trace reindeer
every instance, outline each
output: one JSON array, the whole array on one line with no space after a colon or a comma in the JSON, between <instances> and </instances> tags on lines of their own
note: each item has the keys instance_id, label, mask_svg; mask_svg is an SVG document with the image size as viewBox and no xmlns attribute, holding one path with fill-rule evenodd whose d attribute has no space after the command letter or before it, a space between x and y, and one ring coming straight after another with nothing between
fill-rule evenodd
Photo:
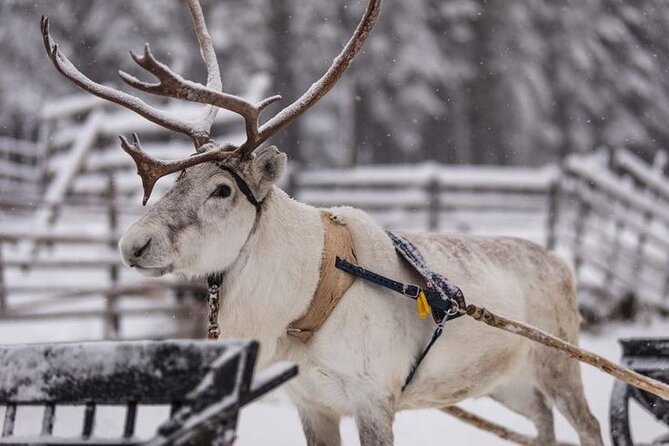
<instances>
[{"instance_id":1,"label":"reindeer","mask_svg":"<svg viewBox=\"0 0 669 446\"><path fill-rule=\"evenodd\" d=\"M556 445L552 408L557 407L575 429L583 445L602 445L599 424L588 409L577 363L540 345L462 318L447 322L443 335L404 392L401 387L414 361L432 335L432 324L417 317L412 302L362 280L353 281L311 340L291 336L288 327L307 312L320 280L328 218L348 230L358 263L400 281L415 283L417 278L398 257L386 233L366 213L348 206L322 210L294 200L275 185L286 169L287 156L274 147L262 146L270 137L296 119L331 90L359 52L379 16L381 0L370 0L354 33L326 73L297 100L261 125L260 115L278 96L254 103L223 91L218 64L199 2L187 0L207 74L206 85L187 80L156 59L147 44L142 55L131 53L135 62L159 80L152 84L120 71L121 80L144 92L203 103L202 114L193 123L171 116L133 96L92 81L74 67L50 37L48 19L42 18L42 31L47 52L57 70L86 91L130 109L148 120L192 138L197 153L180 160L158 161L142 151L137 134L131 142L121 136L122 148L134 159L144 186L144 205L158 179L170 173L181 172L173 187L127 230L119 244L124 264L150 277L172 273L196 278L224 272L220 321L223 336L259 339L262 346L260 362L287 360L300 364L301 375L288 386L288 393L297 406L308 445L340 445L339 420L344 416L354 416L362 446L393 444L393 417L398 410L447 407L469 398L488 396L532 421L537 431L536 445ZM574 344L577 340L580 320L571 270L558 258L535 244L519 239L430 234L405 234L421 251L433 269L457 283L469 301L544 329ZM209 134L218 109L226 109L243 117L247 140L239 146L216 143Z\"/></svg>"}]
</instances>

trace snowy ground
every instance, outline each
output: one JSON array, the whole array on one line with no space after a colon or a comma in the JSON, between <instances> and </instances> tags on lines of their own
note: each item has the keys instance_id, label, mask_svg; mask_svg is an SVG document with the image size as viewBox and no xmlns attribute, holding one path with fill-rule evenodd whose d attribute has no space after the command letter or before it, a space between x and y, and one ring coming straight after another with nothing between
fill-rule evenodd
<instances>
[{"instance_id":1,"label":"snowy ground","mask_svg":"<svg viewBox=\"0 0 669 446\"><path fill-rule=\"evenodd\" d=\"M296 411L279 390L242 410L238 430L238 446L296 446L305 445ZM503 445L508 443L466 425L435 410L399 412L394 427L397 446L428 446ZM597 334L582 334L582 346L617 362L620 355L617 339L627 337L666 337L669 331L669 320L655 320L626 325L607 325ZM56 341L70 341L78 338L88 338L99 329L94 323L84 324L78 322L74 324L42 325L38 328L17 324L0 324L0 339L5 343ZM588 366L582 368L589 402L596 416L600 420L605 443L610 444L608 429L608 403L613 380L608 376ZM525 433L532 434L531 423L486 398L462 403L463 407L491 420ZM667 429L633 405L632 409L633 433L636 439L646 441L665 433ZM98 410L95 435L112 437L121 431L123 417L121 408L104 407ZM83 408L58 407L55 433L66 436L75 435L81 428ZM137 435L148 436L168 414L168 407L155 408L140 408ZM39 430L42 414L41 409L24 408L19 410L16 434L27 434ZM341 424L345 446L359 445L353 420L347 419ZM558 415L556 423L557 432L560 439L576 442L577 438L564 419ZM4 415L0 409L0 418Z\"/></svg>"}]
</instances>

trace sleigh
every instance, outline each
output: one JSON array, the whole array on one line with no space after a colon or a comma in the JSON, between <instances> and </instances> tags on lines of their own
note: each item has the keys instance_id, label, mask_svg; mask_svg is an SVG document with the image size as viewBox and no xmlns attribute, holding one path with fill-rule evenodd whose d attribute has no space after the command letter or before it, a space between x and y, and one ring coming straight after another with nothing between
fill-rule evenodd
<instances>
[{"instance_id":1,"label":"sleigh","mask_svg":"<svg viewBox=\"0 0 669 446\"><path fill-rule=\"evenodd\" d=\"M610 420L612 444L616 446L631 446L638 443L633 442L630 426L629 414L630 400L634 401L659 421L669 427L669 401L620 381L616 381L612 394L610 404ZM669 384L669 338L634 338L620 340L623 349L622 364L633 370ZM662 437L655 440L651 444L669 444L669 432Z\"/></svg>"},{"instance_id":2,"label":"sleigh","mask_svg":"<svg viewBox=\"0 0 669 446\"><path fill-rule=\"evenodd\" d=\"M138 342L97 342L74 344L43 344L0 347L0 404L4 405L4 419L0 444L26 445L31 444L65 444L182 445L211 444L226 446L233 443L240 408L297 374L296 365L278 364L253 377L258 345L255 341L210 342L204 341L143 341ZM125 414L121 431L114 439L96 434L96 409L101 406L121 406ZM135 434L139 408L143 410L147 406L170 406L170 413L151 438L139 438ZM15 431L18 409L24 406L42 407L41 430L28 434ZM82 427L75 436L54 435L54 426L61 421ZM83 419L72 420L71 411L59 418L63 406L83 406Z\"/></svg>"}]
</instances>

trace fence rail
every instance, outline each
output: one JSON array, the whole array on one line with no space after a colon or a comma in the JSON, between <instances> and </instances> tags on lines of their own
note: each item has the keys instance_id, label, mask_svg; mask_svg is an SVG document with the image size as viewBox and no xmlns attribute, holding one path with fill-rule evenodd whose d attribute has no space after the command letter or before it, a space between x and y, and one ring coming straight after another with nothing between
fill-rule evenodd
<instances>
[{"instance_id":1,"label":"fence rail","mask_svg":"<svg viewBox=\"0 0 669 446\"><path fill-rule=\"evenodd\" d=\"M147 283L134 283L122 278L122 264L116 248L119 235L119 220L122 208L117 200L114 175L109 173L105 193L98 202L96 213L82 212L88 221L97 216L97 232L72 231L64 232L45 229L59 213L68 211L63 204L51 196L22 224L30 222L31 227L17 226L0 230L0 321L61 321L90 319L102 321L103 339L133 338L123 332L123 321L135 317L142 317L147 320L162 318L172 319L174 327L170 334L163 332L146 335L154 338L199 336L204 330L201 314L204 306L202 300L194 299L202 290L202 284L181 283L173 281L157 280ZM151 302L137 303L134 299L152 297ZM54 274L75 280L51 280ZM81 274L91 274L91 280L81 280ZM82 256L80 249L87 249L92 252ZM59 249L66 252L66 256L55 254ZM99 303L91 308L90 301ZM68 193L64 192L58 196L66 197ZM45 209L49 211L49 216L44 214Z\"/></svg>"},{"instance_id":2,"label":"fence rail","mask_svg":"<svg viewBox=\"0 0 669 446\"><path fill-rule=\"evenodd\" d=\"M523 235L543 244L551 237L549 215L551 192L559 177L559 170L555 168L508 168L477 166L447 166L430 163L420 165L404 166L380 166L362 167L346 170L330 170L299 173L292 178L293 192L298 199L322 207L349 205L361 208L369 212L384 226L394 229L450 232L454 231L484 234L512 233L518 235Z\"/></svg>"},{"instance_id":3,"label":"fence rail","mask_svg":"<svg viewBox=\"0 0 669 446\"><path fill-rule=\"evenodd\" d=\"M35 194L42 176L42 153L37 144L31 142L4 137L0 137L0 190L5 191L0 195L4 195L9 191L13 191L13 193L22 193Z\"/></svg>"}]
</instances>

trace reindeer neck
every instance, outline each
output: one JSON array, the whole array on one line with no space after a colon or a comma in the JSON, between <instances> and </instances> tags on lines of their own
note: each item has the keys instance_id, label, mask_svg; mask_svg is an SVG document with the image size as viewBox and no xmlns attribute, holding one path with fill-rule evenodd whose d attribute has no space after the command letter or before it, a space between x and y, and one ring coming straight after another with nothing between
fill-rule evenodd
<instances>
[{"instance_id":1,"label":"reindeer neck","mask_svg":"<svg viewBox=\"0 0 669 446\"><path fill-rule=\"evenodd\" d=\"M224 336L252 337L266 342L284 335L287 325L304 313L317 286L323 243L323 229L319 213L316 208L293 200L277 187L267 194L256 228L240 255L227 273L223 287L223 297L220 320Z\"/></svg>"}]
</instances>

